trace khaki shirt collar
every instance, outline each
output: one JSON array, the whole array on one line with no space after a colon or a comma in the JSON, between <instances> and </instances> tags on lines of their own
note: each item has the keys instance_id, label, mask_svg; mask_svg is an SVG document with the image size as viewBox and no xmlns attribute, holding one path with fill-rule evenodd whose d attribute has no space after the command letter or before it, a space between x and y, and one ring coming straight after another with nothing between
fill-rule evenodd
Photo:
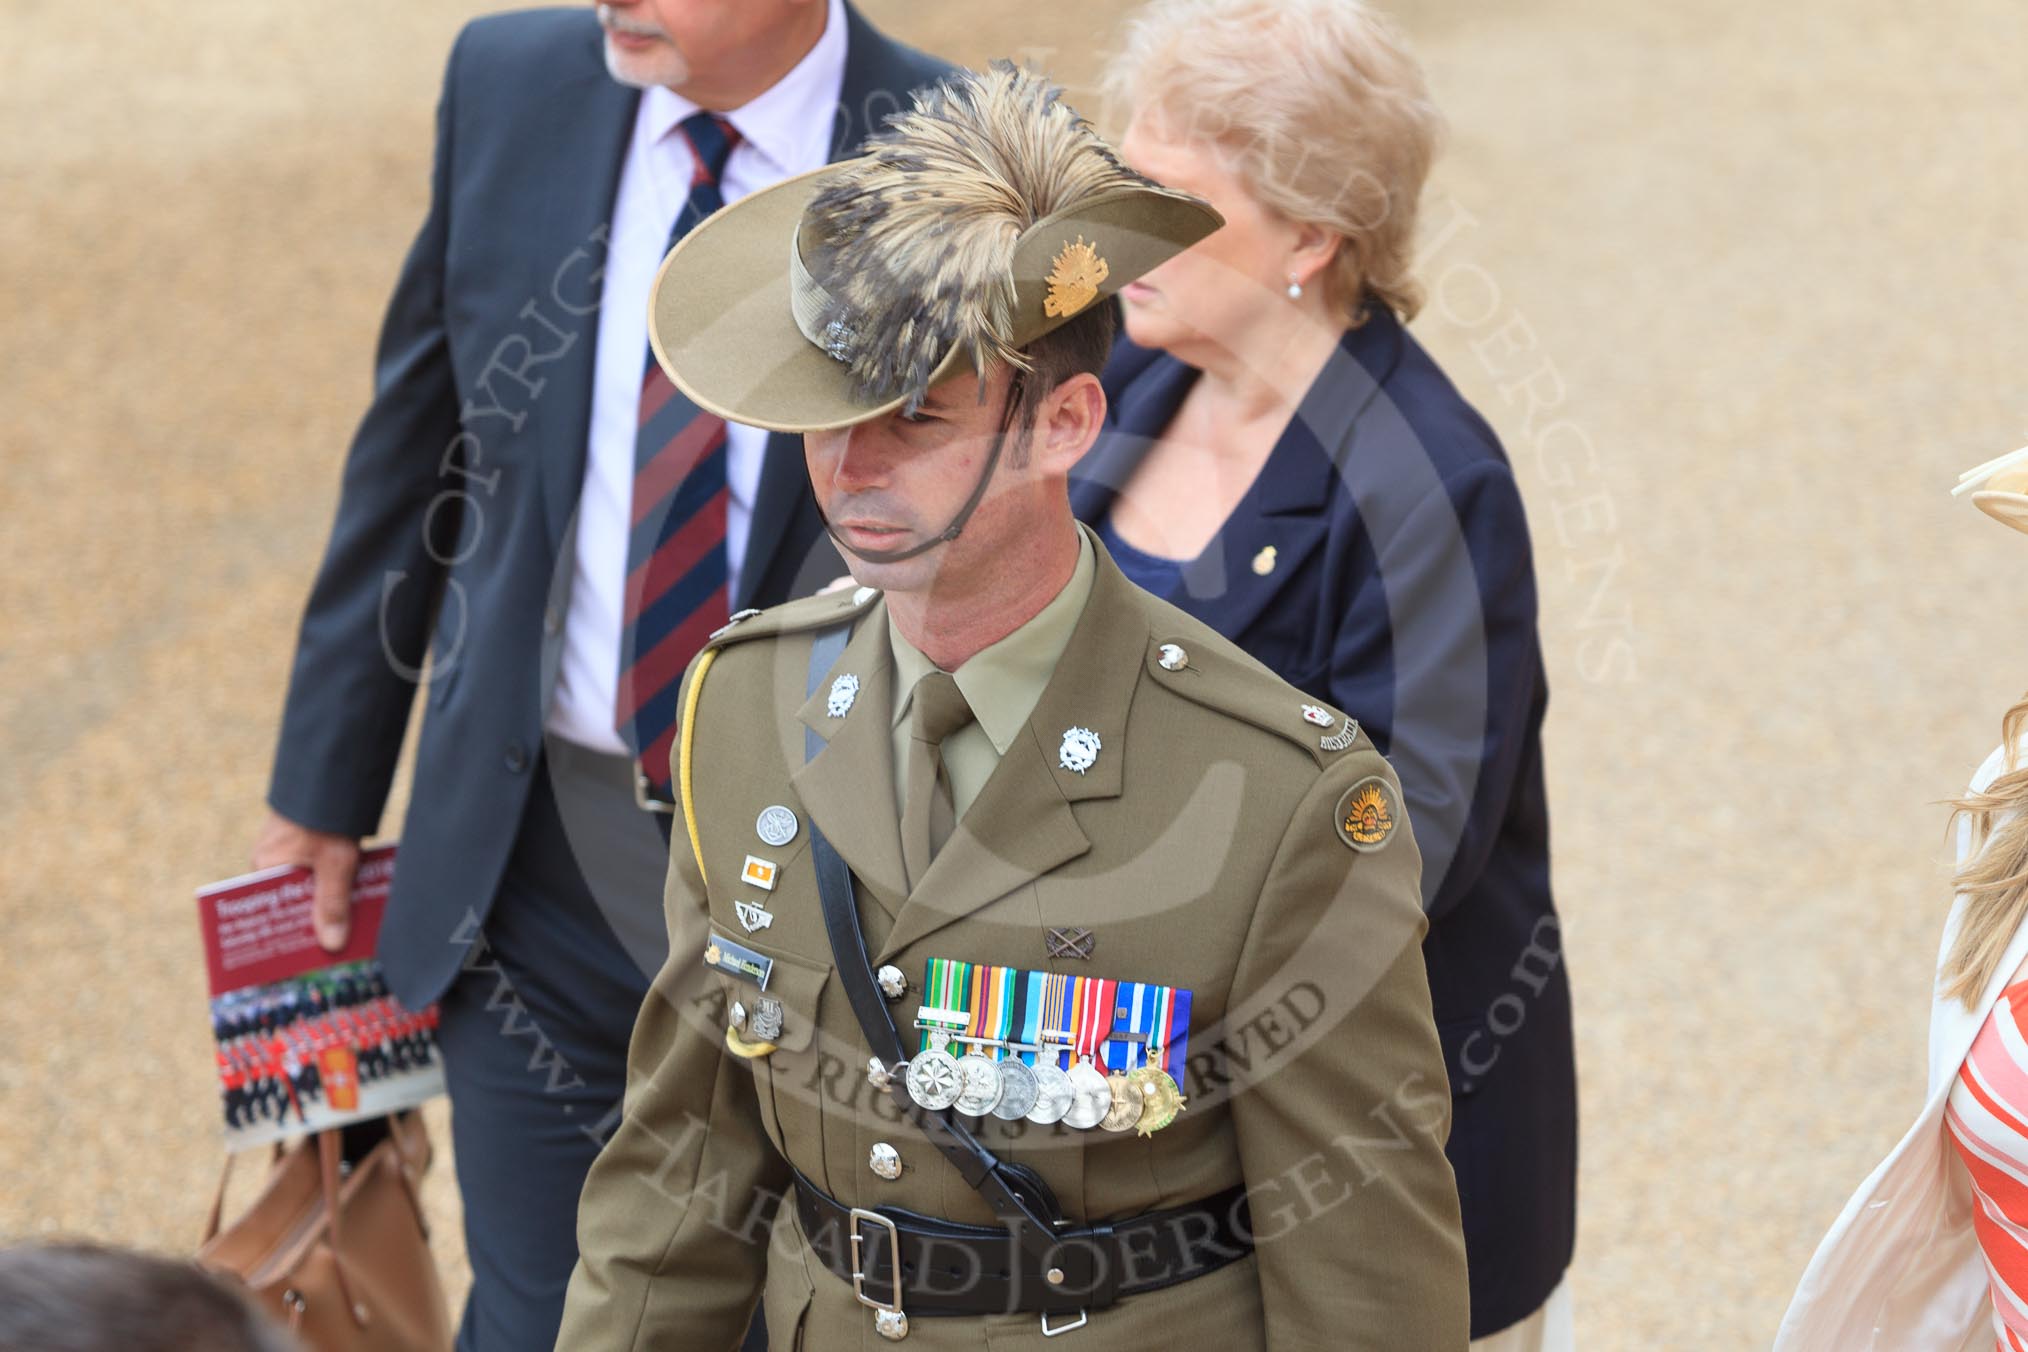
<instances>
[{"instance_id":1,"label":"khaki shirt collar","mask_svg":"<svg viewBox=\"0 0 2028 1352\"><path fill-rule=\"evenodd\" d=\"M1012 633L969 658L952 675L997 754L1003 755L1028 721L1049 682L1090 597L1095 570L1094 552L1085 531L1079 528L1079 555L1069 582L1038 614ZM889 612L888 636L895 663L892 720L896 727L908 715L916 682L937 668L935 664L902 636Z\"/></svg>"}]
</instances>

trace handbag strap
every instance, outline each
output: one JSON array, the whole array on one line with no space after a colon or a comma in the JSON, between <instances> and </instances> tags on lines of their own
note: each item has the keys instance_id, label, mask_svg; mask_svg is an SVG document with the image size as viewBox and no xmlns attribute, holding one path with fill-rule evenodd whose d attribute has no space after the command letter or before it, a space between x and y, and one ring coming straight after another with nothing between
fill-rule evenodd
<instances>
[{"instance_id":1,"label":"handbag strap","mask_svg":"<svg viewBox=\"0 0 2028 1352\"><path fill-rule=\"evenodd\" d=\"M357 1299L347 1274L341 1222L341 1180L342 1132L334 1129L319 1132L316 1137L325 1214L325 1228L332 1255L334 1273L340 1296L355 1324L362 1329L370 1322L366 1306Z\"/></svg>"},{"instance_id":2,"label":"handbag strap","mask_svg":"<svg viewBox=\"0 0 2028 1352\"><path fill-rule=\"evenodd\" d=\"M228 1150L222 1166L219 1183L208 1215L200 1245L209 1244L218 1234L222 1225L223 1211L236 1154ZM278 1140L274 1144L271 1161L271 1168L281 1162L285 1147L283 1142Z\"/></svg>"},{"instance_id":3,"label":"handbag strap","mask_svg":"<svg viewBox=\"0 0 2028 1352\"><path fill-rule=\"evenodd\" d=\"M419 1108L392 1114L388 1117L389 1130L385 1141L396 1161L396 1171L425 1240L430 1238L430 1227L420 1195L420 1182L427 1163L416 1158L413 1144L406 1138L412 1123L420 1127Z\"/></svg>"},{"instance_id":4,"label":"handbag strap","mask_svg":"<svg viewBox=\"0 0 2028 1352\"><path fill-rule=\"evenodd\" d=\"M1063 1269L1063 1280L1057 1284L1065 1310L1104 1305L1119 1276L1107 1271L1096 1244L1078 1243L1080 1239L1103 1240L1111 1227L1066 1233L1056 1198L1041 1177L1028 1168L1000 1160L949 1110L925 1110L908 1096L903 1077L892 1075L887 1091L904 1117L911 1121L989 1204L1023 1249L1043 1267ZM834 963L855 1017L872 1050L889 1066L908 1060L898 1029L877 986L855 903L851 870L812 819L808 824L812 861ZM812 694L844 645L848 626L837 626L820 635L811 650L808 693ZM806 733L806 755L812 758L823 743L813 730Z\"/></svg>"},{"instance_id":5,"label":"handbag strap","mask_svg":"<svg viewBox=\"0 0 2028 1352\"><path fill-rule=\"evenodd\" d=\"M222 1224L223 1210L235 1156L228 1151L225 1158L215 1196L211 1205L199 1247L209 1244L218 1234Z\"/></svg>"}]
</instances>

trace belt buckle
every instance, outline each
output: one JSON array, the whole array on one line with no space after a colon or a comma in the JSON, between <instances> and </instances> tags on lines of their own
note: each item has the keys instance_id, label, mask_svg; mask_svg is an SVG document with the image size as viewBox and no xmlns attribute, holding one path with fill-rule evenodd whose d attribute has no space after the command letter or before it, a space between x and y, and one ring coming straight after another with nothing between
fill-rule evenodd
<instances>
[{"instance_id":1,"label":"belt buckle","mask_svg":"<svg viewBox=\"0 0 2028 1352\"><path fill-rule=\"evenodd\" d=\"M893 1220L875 1211L854 1206L849 1213L849 1232L853 1293L856 1300L864 1306L896 1315L902 1314L900 1281L901 1271L898 1230ZM890 1243L892 1302L882 1302L867 1295L864 1286L866 1276L861 1259L862 1239L859 1226L862 1221L872 1223L885 1229Z\"/></svg>"},{"instance_id":2,"label":"belt buckle","mask_svg":"<svg viewBox=\"0 0 2028 1352\"><path fill-rule=\"evenodd\" d=\"M675 808L674 801L653 797L654 788L646 773L637 769L635 776L634 790L637 806L647 812L673 815Z\"/></svg>"}]
</instances>

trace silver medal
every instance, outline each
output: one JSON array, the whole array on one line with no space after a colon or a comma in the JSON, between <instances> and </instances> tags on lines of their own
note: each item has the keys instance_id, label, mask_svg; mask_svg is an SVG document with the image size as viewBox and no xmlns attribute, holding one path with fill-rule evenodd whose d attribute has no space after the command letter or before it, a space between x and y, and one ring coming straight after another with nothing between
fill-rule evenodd
<instances>
[{"instance_id":1,"label":"silver medal","mask_svg":"<svg viewBox=\"0 0 2028 1352\"><path fill-rule=\"evenodd\" d=\"M957 1065L962 1081L961 1091L956 1100L957 1111L967 1116L983 1117L999 1102L1002 1092L1002 1078L998 1064L979 1052L971 1052L958 1059Z\"/></svg>"},{"instance_id":2,"label":"silver medal","mask_svg":"<svg viewBox=\"0 0 2028 1352\"><path fill-rule=\"evenodd\" d=\"M934 1111L949 1107L956 1102L963 1086L963 1079L955 1059L940 1051L926 1051L909 1061L906 1072L905 1085L910 1098L919 1106Z\"/></svg>"},{"instance_id":3,"label":"silver medal","mask_svg":"<svg viewBox=\"0 0 2028 1352\"><path fill-rule=\"evenodd\" d=\"M826 711L830 718L842 718L850 711L860 688L859 677L850 673L844 673L835 678L828 693Z\"/></svg>"},{"instance_id":4,"label":"silver medal","mask_svg":"<svg viewBox=\"0 0 2028 1352\"><path fill-rule=\"evenodd\" d=\"M1110 1086L1105 1076L1088 1061L1080 1060L1068 1073L1067 1078L1073 1093L1073 1101L1062 1119L1067 1125L1081 1129L1096 1127L1111 1109L1112 1099Z\"/></svg>"},{"instance_id":5,"label":"silver medal","mask_svg":"<svg viewBox=\"0 0 2028 1352\"><path fill-rule=\"evenodd\" d=\"M762 994L757 1000L755 1008L748 1019L746 1034L749 1040L763 1042L775 1042L781 1037L783 1024L783 1009L779 1000Z\"/></svg>"},{"instance_id":6,"label":"silver medal","mask_svg":"<svg viewBox=\"0 0 2028 1352\"><path fill-rule=\"evenodd\" d=\"M1071 1107L1076 1093L1069 1078L1051 1059L1043 1059L1032 1068L1037 1084L1037 1098L1034 1105L1025 1116L1028 1121L1042 1125L1050 1125L1062 1120Z\"/></svg>"},{"instance_id":7,"label":"silver medal","mask_svg":"<svg viewBox=\"0 0 2028 1352\"><path fill-rule=\"evenodd\" d=\"M793 811L784 805L772 805L763 809L756 821L756 831L761 840L769 846L779 847L790 843L798 833L799 824Z\"/></svg>"},{"instance_id":8,"label":"silver medal","mask_svg":"<svg viewBox=\"0 0 2028 1352\"><path fill-rule=\"evenodd\" d=\"M1059 766L1078 774L1086 773L1095 762L1101 747L1100 736L1090 729L1075 726L1065 731L1059 751Z\"/></svg>"},{"instance_id":9,"label":"silver medal","mask_svg":"<svg viewBox=\"0 0 2028 1352\"><path fill-rule=\"evenodd\" d=\"M998 1063L1002 1081L1001 1097L991 1110L996 1117L1009 1121L1021 1119L1034 1107L1037 1099L1037 1077L1029 1066L1017 1059L1011 1058Z\"/></svg>"}]
</instances>

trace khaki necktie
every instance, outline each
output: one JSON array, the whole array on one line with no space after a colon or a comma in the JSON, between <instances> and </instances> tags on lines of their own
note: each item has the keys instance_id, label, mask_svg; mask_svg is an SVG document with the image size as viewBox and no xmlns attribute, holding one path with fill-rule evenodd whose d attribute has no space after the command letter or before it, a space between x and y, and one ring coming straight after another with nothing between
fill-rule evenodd
<instances>
[{"instance_id":1,"label":"khaki necktie","mask_svg":"<svg viewBox=\"0 0 2028 1352\"><path fill-rule=\"evenodd\" d=\"M911 734L901 832L907 883L912 892L956 826L953 796L940 748L944 740L973 721L973 714L951 674L936 670L920 680L913 690L911 713Z\"/></svg>"}]
</instances>

